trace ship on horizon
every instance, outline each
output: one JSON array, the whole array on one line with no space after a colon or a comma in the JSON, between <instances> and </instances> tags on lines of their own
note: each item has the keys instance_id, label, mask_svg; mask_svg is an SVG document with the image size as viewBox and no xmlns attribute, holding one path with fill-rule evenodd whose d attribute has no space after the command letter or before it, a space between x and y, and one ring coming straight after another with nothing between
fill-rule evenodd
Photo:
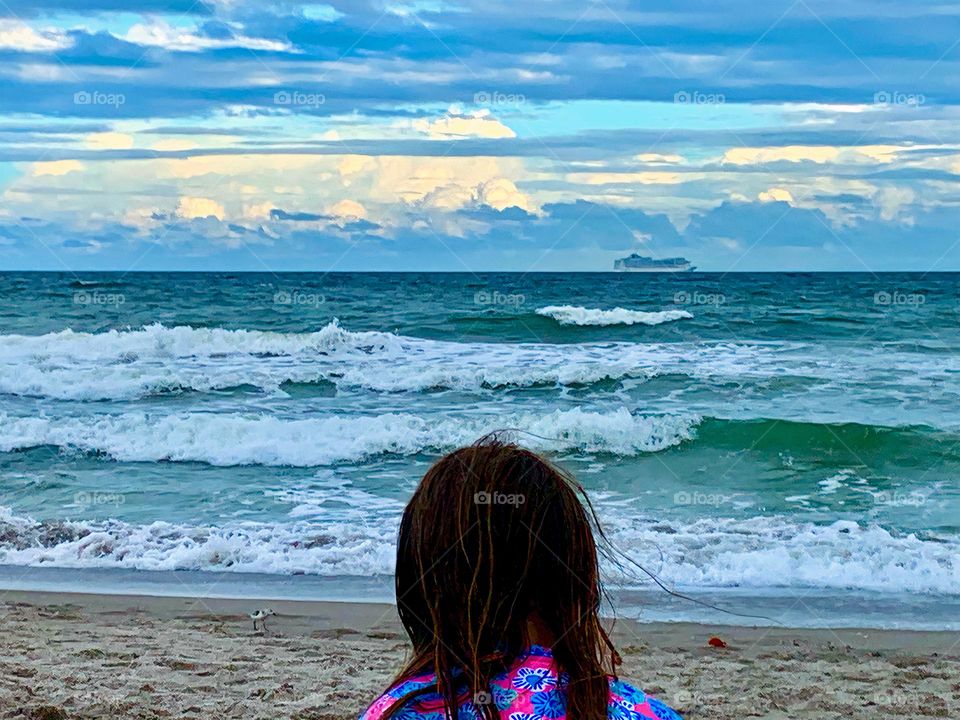
<instances>
[{"instance_id":1,"label":"ship on horizon","mask_svg":"<svg viewBox=\"0 0 960 720\"><path fill-rule=\"evenodd\" d=\"M696 269L689 261L682 257L677 257L658 259L633 253L627 257L614 260L614 270L621 272L691 272Z\"/></svg>"}]
</instances>

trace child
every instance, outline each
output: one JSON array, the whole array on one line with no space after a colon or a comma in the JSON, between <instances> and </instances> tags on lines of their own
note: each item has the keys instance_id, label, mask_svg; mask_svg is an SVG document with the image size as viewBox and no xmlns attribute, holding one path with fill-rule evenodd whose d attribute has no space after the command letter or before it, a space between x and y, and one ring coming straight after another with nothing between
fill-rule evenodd
<instances>
[{"instance_id":1,"label":"child","mask_svg":"<svg viewBox=\"0 0 960 720\"><path fill-rule=\"evenodd\" d=\"M397 606L402 623L413 644L413 655L387 691L368 708L360 720L562 720L644 720L681 720L675 711L615 677L615 667L621 660L599 618L601 591L593 526L597 521L583 489L575 480L536 454L492 437L447 455L428 470L404 511L399 531L396 577Z\"/></svg>"}]
</instances>

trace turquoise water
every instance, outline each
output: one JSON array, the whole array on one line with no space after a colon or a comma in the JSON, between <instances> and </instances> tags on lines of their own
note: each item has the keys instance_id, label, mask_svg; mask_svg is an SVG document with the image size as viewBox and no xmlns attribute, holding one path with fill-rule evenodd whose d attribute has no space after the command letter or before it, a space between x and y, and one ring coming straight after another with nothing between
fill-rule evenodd
<instances>
[{"instance_id":1,"label":"turquoise water","mask_svg":"<svg viewBox=\"0 0 960 720\"><path fill-rule=\"evenodd\" d=\"M869 606L877 624L929 625L938 608L956 607L960 588L960 276L951 274L695 274L680 276L628 274L21 274L0 274L0 585L43 577L24 568L61 568L70 587L102 584L104 571L127 585L149 576L151 585L225 576L255 590L298 581L309 595L321 587L388 587L398 513L419 477L436 455L498 428L518 428L516 437L569 467L591 491L612 541L671 585L747 613L757 606L775 612L826 597L806 624L827 623L847 598L847 610ZM633 609L701 618L701 609L671 602L658 609L642 578L610 566L605 574Z\"/></svg>"}]
</instances>

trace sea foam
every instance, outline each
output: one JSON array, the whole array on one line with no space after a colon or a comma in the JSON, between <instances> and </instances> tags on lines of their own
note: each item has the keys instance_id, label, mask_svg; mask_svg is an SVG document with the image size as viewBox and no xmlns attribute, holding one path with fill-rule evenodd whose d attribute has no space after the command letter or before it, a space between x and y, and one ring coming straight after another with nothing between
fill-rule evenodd
<instances>
[{"instance_id":1,"label":"sea foam","mask_svg":"<svg viewBox=\"0 0 960 720\"><path fill-rule=\"evenodd\" d=\"M469 443L490 432L506 428L523 430L523 443L536 449L604 452L627 456L660 451L692 438L699 418L673 415L633 415L624 408L609 412L589 412L578 408L546 414L520 413L481 418L448 416L438 419L400 412L375 415L332 415L295 420L268 415L193 413L160 416L141 412L64 418L0 416L0 453L48 445L106 455L118 461L135 462L179 461L200 462L221 466L256 465L308 467L360 461L381 454L411 455L422 452L448 450Z\"/></svg>"},{"instance_id":2,"label":"sea foam","mask_svg":"<svg viewBox=\"0 0 960 720\"><path fill-rule=\"evenodd\" d=\"M694 315L684 310L640 311L627 309L619 307L607 310L574 306L547 306L535 310L538 315L552 318L562 325L593 326L631 325L640 324L652 326L683 319L690 319Z\"/></svg>"},{"instance_id":3,"label":"sea foam","mask_svg":"<svg viewBox=\"0 0 960 720\"><path fill-rule=\"evenodd\" d=\"M615 547L658 574L663 581L681 589L740 588L765 589L790 588L792 593L807 588L929 594L960 593L960 545L956 538L923 538L911 533L895 533L876 525L842 521L825 524L800 522L780 516L705 519L672 523L645 515L640 507L610 506L597 502L601 518ZM0 561L4 564L67 567L115 567L145 570L212 570L282 574L308 573L324 576L364 576L393 574L396 532L400 507L379 517L346 521L305 520L292 513L289 522L228 522L218 526L186 525L160 521L140 526L119 521L38 522L0 507ZM607 564L602 568L606 580L619 586L640 587L647 584L638 573Z\"/></svg>"},{"instance_id":4,"label":"sea foam","mask_svg":"<svg viewBox=\"0 0 960 720\"><path fill-rule=\"evenodd\" d=\"M246 386L276 393L284 383L330 382L341 388L360 388L381 392L407 392L442 388L474 391L513 386L588 384L608 379L647 378L663 371L716 373L782 371L782 348L753 344L720 344L698 348L690 344L590 343L561 345L548 343L472 343L431 340L370 331L347 331L335 320L314 333L285 333L150 325L140 329L94 333L59 332L38 336L0 335L0 393L70 400L129 400L155 394L189 390L203 392Z\"/></svg>"}]
</instances>

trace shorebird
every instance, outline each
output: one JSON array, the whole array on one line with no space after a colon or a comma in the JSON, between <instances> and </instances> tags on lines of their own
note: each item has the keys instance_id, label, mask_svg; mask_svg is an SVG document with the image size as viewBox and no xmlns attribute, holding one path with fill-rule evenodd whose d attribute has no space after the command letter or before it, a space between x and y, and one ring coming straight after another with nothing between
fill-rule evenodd
<instances>
[{"instance_id":1,"label":"shorebird","mask_svg":"<svg viewBox=\"0 0 960 720\"><path fill-rule=\"evenodd\" d=\"M276 615L276 614L271 608L262 608L250 613L249 616L253 621L253 627L255 631L259 622L262 630L266 631L266 621L268 617Z\"/></svg>"}]
</instances>

